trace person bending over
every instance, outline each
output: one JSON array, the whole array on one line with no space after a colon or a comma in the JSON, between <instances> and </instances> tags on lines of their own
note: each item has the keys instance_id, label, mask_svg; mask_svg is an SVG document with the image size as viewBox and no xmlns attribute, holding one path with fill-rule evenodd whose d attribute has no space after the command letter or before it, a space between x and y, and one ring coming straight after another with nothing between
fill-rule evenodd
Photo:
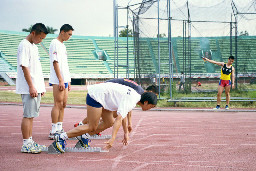
<instances>
[{"instance_id":1,"label":"person bending over","mask_svg":"<svg viewBox=\"0 0 256 171\"><path fill-rule=\"evenodd\" d=\"M69 138L76 137L79 141L83 147L87 147L88 140L85 134L88 133L92 135L96 132L100 132L112 126L113 124L112 134L112 138L107 141L106 144L105 149L108 149L112 147L116 137L118 131L122 123L122 120L127 117L128 112L138 105L145 111L155 107L157 103L157 97L154 93L150 92L145 92L141 95L132 88L127 86L116 83L110 82L98 84L88 86L88 93L86 99L87 106L87 110L88 124L82 125L75 128L67 132L61 134L57 134L55 137L56 148L61 152L65 152L65 140ZM128 131L125 131L124 134L123 144L126 145L128 144ZM117 111L117 117L113 121L113 111ZM99 122L101 117L103 122Z\"/></svg>"}]
</instances>

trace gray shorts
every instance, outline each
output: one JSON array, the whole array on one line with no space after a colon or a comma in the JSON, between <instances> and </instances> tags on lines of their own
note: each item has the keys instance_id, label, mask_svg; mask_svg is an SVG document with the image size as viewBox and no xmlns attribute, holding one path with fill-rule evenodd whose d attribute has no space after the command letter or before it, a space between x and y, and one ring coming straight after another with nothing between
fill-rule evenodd
<instances>
[{"instance_id":1,"label":"gray shorts","mask_svg":"<svg viewBox=\"0 0 256 171\"><path fill-rule=\"evenodd\" d=\"M37 97L32 98L30 95L31 94L23 94L21 95L23 106L23 117L26 118L31 118L38 117L39 115L40 104L41 98L41 94L39 93Z\"/></svg>"}]
</instances>

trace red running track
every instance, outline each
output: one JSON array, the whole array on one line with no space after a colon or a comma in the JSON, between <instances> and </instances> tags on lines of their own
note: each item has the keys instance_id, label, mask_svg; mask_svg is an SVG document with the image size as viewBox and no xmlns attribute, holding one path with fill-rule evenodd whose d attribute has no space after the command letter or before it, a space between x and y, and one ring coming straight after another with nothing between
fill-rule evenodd
<instances>
[{"instance_id":1,"label":"red running track","mask_svg":"<svg viewBox=\"0 0 256 171\"><path fill-rule=\"evenodd\" d=\"M171 111L151 111L143 112L137 109L133 113L133 131L130 136L131 137L129 145L125 147L121 144L123 134L121 128L114 145L108 153L81 153L49 154L43 152L40 154L25 154L20 152L22 141L20 126L22 115L22 106L10 105L0 105L0 171L31 170L55 171L72 170L76 171L83 170L92 170L96 171L103 170L119 171L156 170L180 170L184 171L191 170L215 171L216 170L256 170L256 113L250 112L195 112L191 111L187 112ZM40 144L50 145L53 142L47 138L51 125L50 115L51 107L41 107L40 112L40 116L34 120L33 139ZM70 108L65 109L64 129L68 130L72 128L74 123L81 120L86 116L86 109ZM91 146L96 147L104 147L104 140L92 140ZM67 147L73 147L77 141L69 139ZM111 133L111 128L101 134L108 135Z\"/></svg>"}]
</instances>

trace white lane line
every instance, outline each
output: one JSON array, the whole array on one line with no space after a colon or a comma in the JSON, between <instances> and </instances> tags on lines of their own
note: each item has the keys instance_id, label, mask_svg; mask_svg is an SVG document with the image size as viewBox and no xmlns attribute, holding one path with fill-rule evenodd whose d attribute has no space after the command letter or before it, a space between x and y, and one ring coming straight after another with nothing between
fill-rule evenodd
<instances>
[{"instance_id":1,"label":"white lane line","mask_svg":"<svg viewBox=\"0 0 256 171\"><path fill-rule=\"evenodd\" d=\"M256 146L256 144L239 144L242 146Z\"/></svg>"},{"instance_id":2,"label":"white lane line","mask_svg":"<svg viewBox=\"0 0 256 171\"><path fill-rule=\"evenodd\" d=\"M11 126L7 125L9 126L0 126L0 128L7 128L16 127L14 128L18 127L22 127L20 126Z\"/></svg>"},{"instance_id":3,"label":"white lane line","mask_svg":"<svg viewBox=\"0 0 256 171\"><path fill-rule=\"evenodd\" d=\"M112 166L112 169L115 169L120 162L120 160L125 156L122 156L122 154L119 155L114 159L114 162ZM131 134L130 137L133 137L135 133L136 133L138 128L141 124L141 122L142 122L144 118L142 117L138 122L135 128ZM123 147L122 150L123 150L128 147ZM120 152L122 153L122 151Z\"/></svg>"},{"instance_id":4,"label":"white lane line","mask_svg":"<svg viewBox=\"0 0 256 171\"><path fill-rule=\"evenodd\" d=\"M143 164L133 169L133 171L136 171L141 169L149 165L149 163L144 163L146 164Z\"/></svg>"},{"instance_id":5,"label":"white lane line","mask_svg":"<svg viewBox=\"0 0 256 171\"><path fill-rule=\"evenodd\" d=\"M228 144L210 144L213 146L228 146Z\"/></svg>"}]
</instances>

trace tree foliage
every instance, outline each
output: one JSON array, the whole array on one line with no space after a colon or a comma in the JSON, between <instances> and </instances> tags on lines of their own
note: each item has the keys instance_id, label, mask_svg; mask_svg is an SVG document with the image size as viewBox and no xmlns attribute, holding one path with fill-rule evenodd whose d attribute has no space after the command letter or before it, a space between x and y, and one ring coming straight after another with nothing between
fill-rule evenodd
<instances>
[{"instance_id":1,"label":"tree foliage","mask_svg":"<svg viewBox=\"0 0 256 171\"><path fill-rule=\"evenodd\" d=\"M158 37L162 38L166 37L166 34L165 33L161 33L160 35L159 33L159 37L157 33L157 39Z\"/></svg>"},{"instance_id":2,"label":"tree foliage","mask_svg":"<svg viewBox=\"0 0 256 171\"><path fill-rule=\"evenodd\" d=\"M46 26L46 27L50 34L54 34L57 30L58 32L58 29L54 29L53 27Z\"/></svg>"},{"instance_id":3,"label":"tree foliage","mask_svg":"<svg viewBox=\"0 0 256 171\"><path fill-rule=\"evenodd\" d=\"M239 35L240 36L249 36L249 34L245 29L244 33L242 30Z\"/></svg>"},{"instance_id":4,"label":"tree foliage","mask_svg":"<svg viewBox=\"0 0 256 171\"><path fill-rule=\"evenodd\" d=\"M133 35L132 30L133 29L128 29L126 28L120 31L119 32L119 37L127 37L127 29L128 31L128 37L133 37L132 33Z\"/></svg>"},{"instance_id":5,"label":"tree foliage","mask_svg":"<svg viewBox=\"0 0 256 171\"><path fill-rule=\"evenodd\" d=\"M46 26L47 29L50 34L53 34L58 30L53 28L53 27ZM22 31L25 32L31 32L33 25L32 25L28 28L23 28Z\"/></svg>"},{"instance_id":6,"label":"tree foliage","mask_svg":"<svg viewBox=\"0 0 256 171\"><path fill-rule=\"evenodd\" d=\"M24 32L30 32L32 30L32 26L34 25L31 25L28 29L24 28L21 30Z\"/></svg>"}]
</instances>

